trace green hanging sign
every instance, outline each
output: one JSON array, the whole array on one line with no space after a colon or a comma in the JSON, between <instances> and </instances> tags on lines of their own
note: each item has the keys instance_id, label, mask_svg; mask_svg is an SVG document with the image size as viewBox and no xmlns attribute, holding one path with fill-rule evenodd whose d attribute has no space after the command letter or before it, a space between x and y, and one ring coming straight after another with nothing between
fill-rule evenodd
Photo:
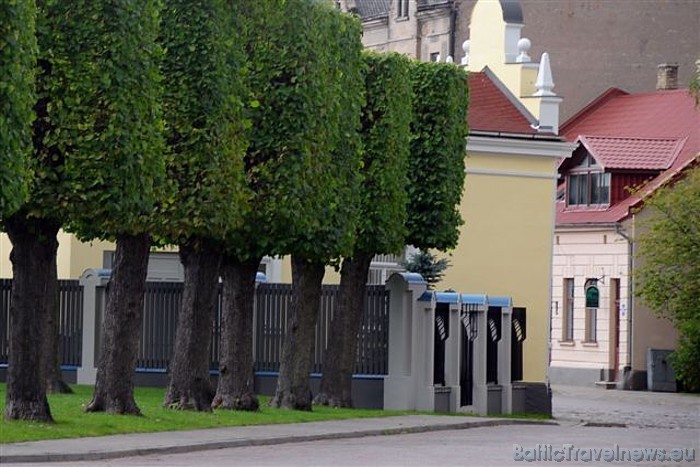
<instances>
[{"instance_id":1,"label":"green hanging sign","mask_svg":"<svg viewBox=\"0 0 700 467\"><path fill-rule=\"evenodd\" d=\"M595 285L589 285L586 289L586 308L599 308L599 288Z\"/></svg>"}]
</instances>

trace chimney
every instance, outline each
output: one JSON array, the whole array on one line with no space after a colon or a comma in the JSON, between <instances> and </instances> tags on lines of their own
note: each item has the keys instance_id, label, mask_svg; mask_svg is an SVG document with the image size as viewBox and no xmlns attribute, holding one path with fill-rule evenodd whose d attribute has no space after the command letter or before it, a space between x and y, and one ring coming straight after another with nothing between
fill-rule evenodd
<instances>
[{"instance_id":1,"label":"chimney","mask_svg":"<svg viewBox=\"0 0 700 467\"><path fill-rule=\"evenodd\" d=\"M657 83L656 87L657 91L666 90L673 90L678 88L678 64L670 64L667 63L658 65L657 76Z\"/></svg>"}]
</instances>

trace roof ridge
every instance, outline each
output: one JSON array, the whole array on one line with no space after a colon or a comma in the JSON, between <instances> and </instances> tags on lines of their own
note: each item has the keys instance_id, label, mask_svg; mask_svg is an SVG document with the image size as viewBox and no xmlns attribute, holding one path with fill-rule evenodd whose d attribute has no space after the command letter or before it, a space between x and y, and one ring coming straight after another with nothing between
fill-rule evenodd
<instances>
[{"instance_id":1,"label":"roof ridge","mask_svg":"<svg viewBox=\"0 0 700 467\"><path fill-rule=\"evenodd\" d=\"M678 136L656 137L649 137L627 136L605 136L590 134L580 134L579 137L614 140L625 140L648 141L676 141L683 140L687 139L687 136Z\"/></svg>"},{"instance_id":2,"label":"roof ridge","mask_svg":"<svg viewBox=\"0 0 700 467\"><path fill-rule=\"evenodd\" d=\"M523 116L532 126L538 123L536 118L498 77L487 65L481 71L498 89L508 100Z\"/></svg>"}]
</instances>

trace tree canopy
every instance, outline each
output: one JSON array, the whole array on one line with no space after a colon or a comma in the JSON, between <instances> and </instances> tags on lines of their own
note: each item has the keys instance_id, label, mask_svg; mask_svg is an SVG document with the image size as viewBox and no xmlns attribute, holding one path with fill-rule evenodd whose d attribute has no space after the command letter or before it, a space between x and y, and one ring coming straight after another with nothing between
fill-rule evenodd
<instances>
[{"instance_id":1,"label":"tree canopy","mask_svg":"<svg viewBox=\"0 0 700 467\"><path fill-rule=\"evenodd\" d=\"M59 200L61 208L70 214L72 228L82 237L112 239L121 234L147 233L152 230L152 214L156 205L161 202L165 185L165 165L159 63L163 53L157 42L160 2L153 0L78 0L67 2L56 0L43 0L46 11L46 43L50 48L51 64L49 88L54 99L49 112L53 129L47 136L47 144L66 156L63 171L66 189Z\"/></svg>"},{"instance_id":2,"label":"tree canopy","mask_svg":"<svg viewBox=\"0 0 700 467\"><path fill-rule=\"evenodd\" d=\"M347 221L352 210L351 195L357 185L347 178L359 165L355 131L360 118L349 116L352 111L358 114L361 101L359 66L361 25L358 20L342 15L327 5L313 1L295 2L272 0L242 4L240 8L246 19L249 100L246 111L251 124L250 144L244 161L248 184L253 193L248 217L239 230L231 235L228 242L240 257L301 253L308 257L321 258L336 256L339 249L346 251L348 246ZM345 147L344 151L335 151L342 137ZM351 171L341 177L342 171Z\"/></svg>"},{"instance_id":3,"label":"tree canopy","mask_svg":"<svg viewBox=\"0 0 700 467\"><path fill-rule=\"evenodd\" d=\"M403 248L406 235L408 167L412 95L410 83L405 79L410 69L410 60L403 55L366 52L364 58L366 64L364 81L366 101L362 111L361 124L361 136L364 150L361 169L362 189L358 205L360 212L356 233L355 251L373 254L380 253L397 253Z\"/></svg>"},{"instance_id":4,"label":"tree canopy","mask_svg":"<svg viewBox=\"0 0 700 467\"><path fill-rule=\"evenodd\" d=\"M162 100L166 127L166 140L170 154L167 175L176 185L175 193L166 208L166 235L177 244L191 236L221 240L230 229L240 226L246 197L243 156L247 144L245 124L242 115L243 80L242 73L244 61L242 42L238 37L233 10L226 0L168 0L164 3L161 26L161 44L165 51L162 66L164 95Z\"/></svg>"},{"instance_id":5,"label":"tree canopy","mask_svg":"<svg viewBox=\"0 0 700 467\"><path fill-rule=\"evenodd\" d=\"M37 52L35 29L36 6L34 1L0 2L0 104L0 161L0 219L12 214L25 201L27 194L27 185L30 173L28 159L32 150L31 129L35 99L35 86L34 82Z\"/></svg>"},{"instance_id":6,"label":"tree canopy","mask_svg":"<svg viewBox=\"0 0 700 467\"><path fill-rule=\"evenodd\" d=\"M411 71L414 98L408 187L409 198L407 226L409 230L406 243L421 248L450 249L455 247L459 238L459 227L462 223L459 207L464 186L464 164L466 140L468 133L467 121L468 91L465 71L450 63L414 62Z\"/></svg>"}]
</instances>

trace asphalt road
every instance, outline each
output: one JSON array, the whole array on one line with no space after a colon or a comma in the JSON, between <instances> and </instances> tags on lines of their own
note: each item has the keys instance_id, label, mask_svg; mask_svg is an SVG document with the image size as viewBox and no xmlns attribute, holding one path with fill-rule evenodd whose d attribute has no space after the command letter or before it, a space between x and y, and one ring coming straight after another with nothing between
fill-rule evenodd
<instances>
[{"instance_id":1,"label":"asphalt road","mask_svg":"<svg viewBox=\"0 0 700 467\"><path fill-rule=\"evenodd\" d=\"M615 449L616 444L621 449L630 449L630 460L635 448L663 448L670 454L671 449L696 449L693 462L616 462L612 465L700 465L700 444L699 431L694 429L642 428L611 428L589 427L578 424L565 424L561 426L507 426L415 434L300 443L272 446L249 447L180 454L133 457L106 461L99 465L122 466L375 466L447 466L470 465L480 466L531 465L535 463L525 461L541 445L552 445L552 449L562 449L564 445L571 444L576 448ZM585 453L580 453L579 461L565 462L564 465L602 465L602 461L585 462ZM82 466L95 465L94 461L73 463L33 464L47 466ZM515 445L520 445L522 461L514 461ZM560 465L556 461L537 464Z\"/></svg>"}]
</instances>

